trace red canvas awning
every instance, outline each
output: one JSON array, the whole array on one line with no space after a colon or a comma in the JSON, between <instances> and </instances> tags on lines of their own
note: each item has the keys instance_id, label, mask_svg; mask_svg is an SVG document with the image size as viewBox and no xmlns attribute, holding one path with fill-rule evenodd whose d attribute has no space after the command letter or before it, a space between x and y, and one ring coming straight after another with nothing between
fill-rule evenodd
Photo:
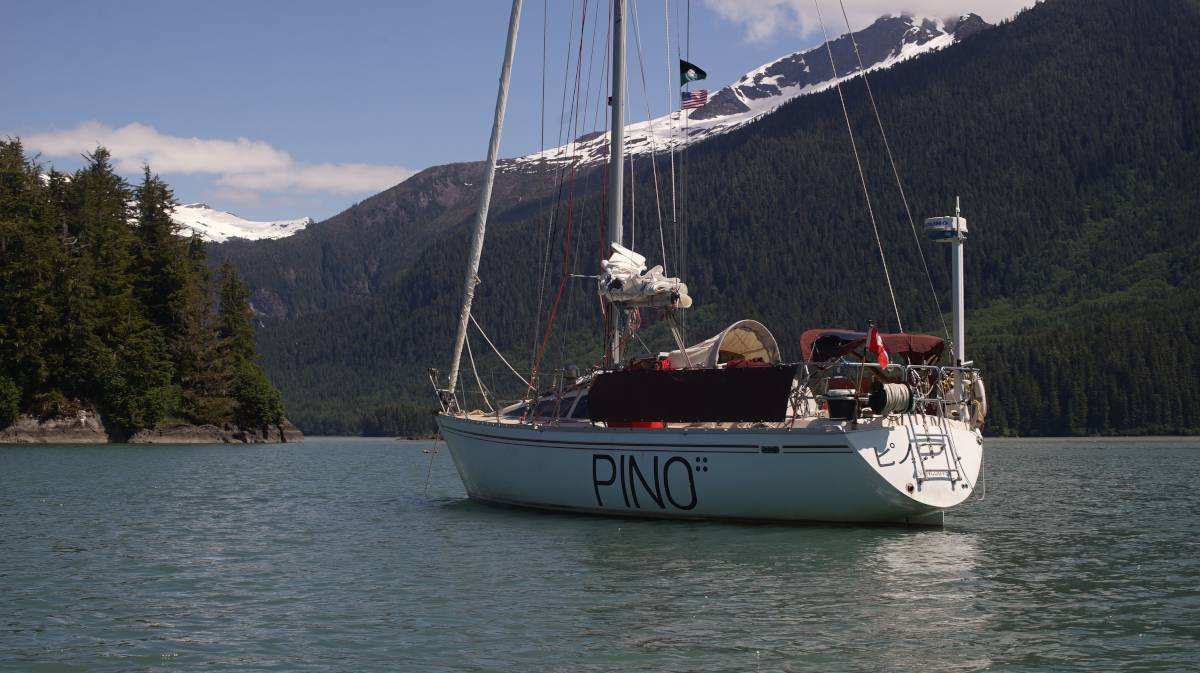
<instances>
[{"instance_id":1,"label":"red canvas awning","mask_svg":"<svg viewBox=\"0 0 1200 673\"><path fill-rule=\"evenodd\" d=\"M801 336L801 354L804 361L821 362L833 360L846 355L857 354L862 355L867 333L853 330L830 328L817 328L805 331ZM899 333L885 333L881 335L885 348L889 354L902 356L908 364L933 364L939 360L945 348L945 341L939 337L923 334Z\"/></svg>"}]
</instances>

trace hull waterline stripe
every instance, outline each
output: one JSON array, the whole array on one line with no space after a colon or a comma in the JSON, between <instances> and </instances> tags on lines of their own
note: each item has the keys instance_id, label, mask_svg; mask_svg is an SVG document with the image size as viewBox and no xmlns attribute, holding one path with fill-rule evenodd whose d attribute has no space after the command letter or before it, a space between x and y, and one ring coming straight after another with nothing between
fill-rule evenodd
<instances>
[{"instance_id":1,"label":"hull waterline stripe","mask_svg":"<svg viewBox=\"0 0 1200 673\"><path fill-rule=\"evenodd\" d=\"M476 439L505 444L526 446L537 445L549 448L562 448L582 450L591 450L603 447L627 450L683 450L695 452L700 451L714 453L759 453L760 448L758 444L680 444L633 442L604 442L580 440L553 440L530 438L504 438L444 426L443 431ZM816 449L812 451L785 451L785 453L854 453L847 445L787 445L787 449Z\"/></svg>"},{"instance_id":2,"label":"hull waterline stripe","mask_svg":"<svg viewBox=\"0 0 1200 673\"><path fill-rule=\"evenodd\" d=\"M774 524L802 524L858 526L867 525L897 525L921 527L942 527L942 524L930 524L908 521L907 519L923 517L945 509L939 508L931 508L927 511L902 514L894 518L882 519L835 519L730 517L706 514L694 515L680 515L676 513L663 513L651 511L627 510L613 510L537 503L486 497L469 494L467 499L487 505L561 513L584 514L605 517L670 520L691 522L706 521L731 523Z\"/></svg>"}]
</instances>

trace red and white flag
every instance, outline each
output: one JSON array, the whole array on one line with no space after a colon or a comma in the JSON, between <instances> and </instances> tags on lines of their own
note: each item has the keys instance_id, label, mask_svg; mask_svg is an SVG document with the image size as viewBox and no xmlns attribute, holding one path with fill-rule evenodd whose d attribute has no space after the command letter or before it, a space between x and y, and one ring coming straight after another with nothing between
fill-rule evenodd
<instances>
[{"instance_id":1,"label":"red and white flag","mask_svg":"<svg viewBox=\"0 0 1200 673\"><path fill-rule=\"evenodd\" d=\"M702 107L707 103L707 96L708 92L705 88L694 91L689 91L681 92L681 109L694 109Z\"/></svg>"},{"instance_id":2,"label":"red and white flag","mask_svg":"<svg viewBox=\"0 0 1200 673\"><path fill-rule=\"evenodd\" d=\"M871 325L867 339L868 349L876 355L879 364L882 368L886 368L889 363L889 358L884 345L883 340L876 327Z\"/></svg>"}]
</instances>

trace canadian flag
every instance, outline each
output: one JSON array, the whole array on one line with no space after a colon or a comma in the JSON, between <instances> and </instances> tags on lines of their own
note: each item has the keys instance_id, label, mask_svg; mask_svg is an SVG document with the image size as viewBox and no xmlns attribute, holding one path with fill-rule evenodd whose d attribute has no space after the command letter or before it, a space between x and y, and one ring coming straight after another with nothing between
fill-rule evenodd
<instances>
[{"instance_id":1,"label":"canadian flag","mask_svg":"<svg viewBox=\"0 0 1200 673\"><path fill-rule=\"evenodd\" d=\"M886 368L889 363L889 358L881 336L875 326L871 325L867 339L868 349L876 355L879 364L882 368Z\"/></svg>"}]
</instances>

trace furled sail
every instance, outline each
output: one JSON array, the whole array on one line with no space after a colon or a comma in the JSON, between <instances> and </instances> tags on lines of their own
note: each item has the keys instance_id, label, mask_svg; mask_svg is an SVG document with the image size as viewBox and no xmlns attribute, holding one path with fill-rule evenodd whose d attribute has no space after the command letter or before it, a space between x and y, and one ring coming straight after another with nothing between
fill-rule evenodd
<instances>
[{"instance_id":1,"label":"furled sail","mask_svg":"<svg viewBox=\"0 0 1200 673\"><path fill-rule=\"evenodd\" d=\"M660 264L647 270L645 257L613 241L612 246L613 252L609 259L601 262L602 271L599 277L599 291L602 296L613 302L635 307L643 306L658 307L689 308L693 302L687 291L687 286L677 278L666 277Z\"/></svg>"}]
</instances>

